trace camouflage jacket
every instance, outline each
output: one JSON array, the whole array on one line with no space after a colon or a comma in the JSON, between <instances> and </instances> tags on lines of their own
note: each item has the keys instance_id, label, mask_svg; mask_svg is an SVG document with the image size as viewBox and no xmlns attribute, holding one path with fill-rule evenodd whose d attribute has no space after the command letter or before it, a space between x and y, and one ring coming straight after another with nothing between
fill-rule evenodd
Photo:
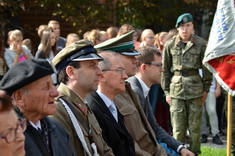
<instances>
[{"instance_id":1,"label":"camouflage jacket","mask_svg":"<svg viewBox=\"0 0 235 156\"><path fill-rule=\"evenodd\" d=\"M178 35L169 40L166 44L163 53L163 67L164 71L162 75L162 79L161 84L163 89L166 94L174 98L183 99L187 100L188 99L198 98L203 96L203 91L208 92L211 84L212 79L212 75L206 68L202 63L206 47L206 42L201 38L193 34L190 39L187 43L183 43ZM198 71L201 67L203 72L203 77L201 78Z\"/></svg>"}]
</instances>

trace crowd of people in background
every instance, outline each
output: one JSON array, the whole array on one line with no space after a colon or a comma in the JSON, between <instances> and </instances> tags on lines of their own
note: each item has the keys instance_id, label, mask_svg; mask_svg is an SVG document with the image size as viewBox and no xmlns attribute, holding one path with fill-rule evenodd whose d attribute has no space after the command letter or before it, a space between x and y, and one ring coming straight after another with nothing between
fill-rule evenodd
<instances>
[{"instance_id":1,"label":"crowd of people in background","mask_svg":"<svg viewBox=\"0 0 235 156\"><path fill-rule=\"evenodd\" d=\"M161 84L161 72L170 73L173 67L166 68L167 57L164 52L166 43L168 49L172 38L178 35L178 26L168 31L156 32L150 29L139 29L130 24L123 24L120 28L115 26L107 26L107 30L94 29L84 32L82 37L73 32L69 33L65 38L60 36L60 25L58 21L52 20L47 24L40 25L37 29L38 36L40 37L40 43L32 43L38 45L38 49L32 53L32 44L29 38L25 39L21 30L12 30L8 32L8 38L7 43L9 47L4 47L3 38L0 39L0 79L4 80L5 84L17 86L11 94L18 108L17 114L21 119L17 121L17 117L13 111L13 105L9 96L4 92L0 90L0 118L1 122L0 133L7 143L0 142L0 152L10 151L13 153L7 155L25 155L24 148L36 140L40 140L39 135L24 144L25 138L23 134L26 128L26 120L20 117L24 117L31 121L35 121L31 126L28 125L30 132L26 131L27 138L36 133L31 128L39 126L35 123L41 122L40 129L43 129L45 125L56 126L57 130L51 130L49 134L64 135L60 140L72 145L73 149L63 144L57 147L63 149L62 153L70 155L78 155L82 151L84 155L131 155L159 155L159 153L165 156L165 152L156 152L164 149L153 147L154 152L145 150L149 145L143 145L131 126L125 123L132 115L132 118L138 118L142 121L136 124L147 128L142 130L144 133L150 133L142 137L149 137L150 143L153 138L167 151L168 155L181 155L180 151L182 151L189 156L191 156L191 152L180 150L184 148L188 150L183 143L189 143L195 155L200 154L200 145L191 144L200 142L207 143L207 138L211 132L213 139L213 143L219 145L223 144L219 136L225 135L223 131L224 121L223 94L220 94L222 90L214 78L203 108L202 117L202 124L196 129L201 129L200 140L188 140L189 135L187 131L194 134L192 127L185 125L183 134L179 133L180 126L171 123L172 116L174 121L179 121L174 115L175 114L171 109L172 103L177 106L180 100L171 97L171 106L167 97L171 95L166 93L166 89L171 88ZM57 114L55 114L55 108L45 108L47 112L43 112L40 108L29 110L25 107L33 103L40 105L40 95L42 99L45 94L28 96L28 92L36 92L35 87L40 87L40 82L42 86L46 84L50 89L48 98L60 97L56 99L57 107ZM115 96L119 94L123 95L128 88L125 83L126 79L130 84L134 92L139 96L139 105L135 106L138 113L136 117L124 107L118 105L118 100L115 101ZM79 103L78 107L84 111L79 114L88 126L84 131L83 124L80 128L77 123L72 122L63 116L69 112L61 109L69 102ZM113 104L116 113L112 122L106 120L102 113L102 109L111 110L108 106ZM48 138L48 134L44 134L49 141L44 148L44 154L55 154L54 144L55 138ZM19 70L19 81L3 78L9 69L10 72ZM41 59L54 62L58 75L53 72L49 65L44 69ZM31 71L21 69L17 65L32 65ZM93 136L95 145L83 143L90 141L90 130ZM106 54L97 55L94 49L108 51ZM80 74L75 72L79 68L85 73L84 78L77 76ZM25 151L29 153L37 152L39 149L31 147ZM138 67L133 68L136 72L129 74L129 68L133 64ZM144 83L151 90L138 90ZM88 55L82 59L80 55L77 56L76 52L80 52L83 48L85 49L81 55ZM100 77L100 84L89 86ZM130 42L133 42L134 47L123 48L122 46L129 46ZM115 123L112 129L105 124ZM86 48L90 48L92 54L87 54ZM52 82L46 80L52 73ZM54 86L59 86L58 91L63 94L59 95ZM37 76L38 72L45 72L45 75ZM131 65L128 65L126 59L132 60ZM31 100L22 102L21 99L29 98ZM155 72L155 66L160 68L159 72ZM113 71L117 72L112 75L107 71ZM115 51L120 54L113 54L109 51ZM92 62L86 65L83 60ZM184 23L191 22L190 16L186 16L190 19ZM173 42L177 44L179 42L176 38ZM10 124L6 123L6 119L10 119ZM83 135L79 134L77 129L81 129L79 133L84 133ZM173 80L168 79L167 85ZM14 83L25 83L22 85L18 85ZM29 62L35 58L36 62ZM210 120L207 119L206 112L207 112ZM191 139L195 139L195 136L190 136ZM185 24L177 21L179 25ZM135 97L130 100L135 102ZM217 105L220 110L215 110ZM48 115L53 115L52 120ZM119 120L119 125L114 122ZM178 72L172 72L177 76ZM87 101L85 97L89 94ZM77 111L70 108L72 112ZM167 149L174 151L170 153ZM38 117L33 113L37 112ZM186 73L191 75L196 73ZM102 100L103 100L106 105L103 105ZM107 105L107 101L112 102ZM39 146L36 142L34 146ZM163 67L162 64L162 55L163 57ZM96 101L97 97L101 100ZM187 43L181 46L187 46ZM138 51L135 54L134 49ZM170 55L170 49L167 53ZM125 51L131 51L129 54ZM96 75L94 79L90 78ZM122 85L116 85L122 82ZM215 101L218 98L223 99ZM210 125L206 124L208 120ZM117 137L116 140L111 137ZM21 63L26 60L25 64ZM100 108L96 105L100 104ZM142 107L143 110L138 110ZM121 75L119 79L116 78Z\"/></svg>"}]
</instances>

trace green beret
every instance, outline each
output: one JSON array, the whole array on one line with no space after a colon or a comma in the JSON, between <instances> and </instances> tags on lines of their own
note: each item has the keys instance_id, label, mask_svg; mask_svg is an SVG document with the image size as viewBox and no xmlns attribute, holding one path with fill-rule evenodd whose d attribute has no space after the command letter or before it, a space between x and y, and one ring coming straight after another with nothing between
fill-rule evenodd
<instances>
[{"instance_id":1,"label":"green beret","mask_svg":"<svg viewBox=\"0 0 235 156\"><path fill-rule=\"evenodd\" d=\"M190 22L194 21L193 20L193 18L191 14L190 13L186 13L181 15L180 15L177 20L175 27L178 28L179 25L182 24Z\"/></svg>"},{"instance_id":2,"label":"green beret","mask_svg":"<svg viewBox=\"0 0 235 156\"><path fill-rule=\"evenodd\" d=\"M105 51L107 50L114 51L123 55L133 56L140 55L140 53L136 51L134 46L133 35L135 31L136 30L134 30L130 32L121 36L120 36L113 38L110 39L95 46L95 48L99 51Z\"/></svg>"},{"instance_id":3,"label":"green beret","mask_svg":"<svg viewBox=\"0 0 235 156\"><path fill-rule=\"evenodd\" d=\"M103 59L97 53L96 49L93 46L92 42L84 39L82 40L76 41L76 42L68 46L63 49L54 57L52 61L58 71L59 71L69 63L75 61L79 61L92 60L99 59L97 60Z\"/></svg>"},{"instance_id":4,"label":"green beret","mask_svg":"<svg viewBox=\"0 0 235 156\"><path fill-rule=\"evenodd\" d=\"M9 95L11 95L17 90L45 76L53 74L55 72L56 72L55 68L52 63L53 62L49 63L47 60L43 59L36 59L38 60L33 59L29 59L18 63L8 70L8 71L4 76L0 83L0 88L1 90L5 90Z\"/></svg>"}]
</instances>

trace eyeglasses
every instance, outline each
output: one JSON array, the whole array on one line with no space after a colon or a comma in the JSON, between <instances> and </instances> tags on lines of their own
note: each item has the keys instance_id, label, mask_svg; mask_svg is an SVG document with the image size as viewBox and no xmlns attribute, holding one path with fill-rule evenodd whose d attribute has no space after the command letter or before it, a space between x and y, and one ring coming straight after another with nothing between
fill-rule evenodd
<instances>
[{"instance_id":1,"label":"eyeglasses","mask_svg":"<svg viewBox=\"0 0 235 156\"><path fill-rule=\"evenodd\" d=\"M159 69L162 70L162 63L144 63L148 65L153 65L161 68Z\"/></svg>"},{"instance_id":2,"label":"eyeglasses","mask_svg":"<svg viewBox=\"0 0 235 156\"><path fill-rule=\"evenodd\" d=\"M154 40L154 37L146 37L152 40Z\"/></svg>"},{"instance_id":3,"label":"eyeglasses","mask_svg":"<svg viewBox=\"0 0 235 156\"><path fill-rule=\"evenodd\" d=\"M125 69L123 68L119 68L115 69L109 69L101 70L105 72L106 71L113 71L118 72L122 74L123 73L125 73Z\"/></svg>"},{"instance_id":4,"label":"eyeglasses","mask_svg":"<svg viewBox=\"0 0 235 156\"><path fill-rule=\"evenodd\" d=\"M27 125L27 120L24 118L19 118L18 121L16 128L12 128L5 133L5 134L1 136L1 138L6 140L7 143L11 143L11 142L15 141L16 137L17 133L16 135L18 128L19 130L19 126L21 126L22 130L23 133L26 129Z\"/></svg>"}]
</instances>

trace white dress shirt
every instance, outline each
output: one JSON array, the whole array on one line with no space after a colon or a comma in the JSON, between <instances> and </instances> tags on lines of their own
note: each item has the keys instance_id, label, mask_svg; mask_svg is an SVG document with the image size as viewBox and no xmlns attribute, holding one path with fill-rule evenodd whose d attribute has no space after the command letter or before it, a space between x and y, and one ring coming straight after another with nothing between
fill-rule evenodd
<instances>
[{"instance_id":1,"label":"white dress shirt","mask_svg":"<svg viewBox=\"0 0 235 156\"><path fill-rule=\"evenodd\" d=\"M109 109L116 121L118 122L117 109L113 101L111 100L106 96L102 93L98 91L96 91L97 93L101 98L104 102L105 104Z\"/></svg>"}]
</instances>

